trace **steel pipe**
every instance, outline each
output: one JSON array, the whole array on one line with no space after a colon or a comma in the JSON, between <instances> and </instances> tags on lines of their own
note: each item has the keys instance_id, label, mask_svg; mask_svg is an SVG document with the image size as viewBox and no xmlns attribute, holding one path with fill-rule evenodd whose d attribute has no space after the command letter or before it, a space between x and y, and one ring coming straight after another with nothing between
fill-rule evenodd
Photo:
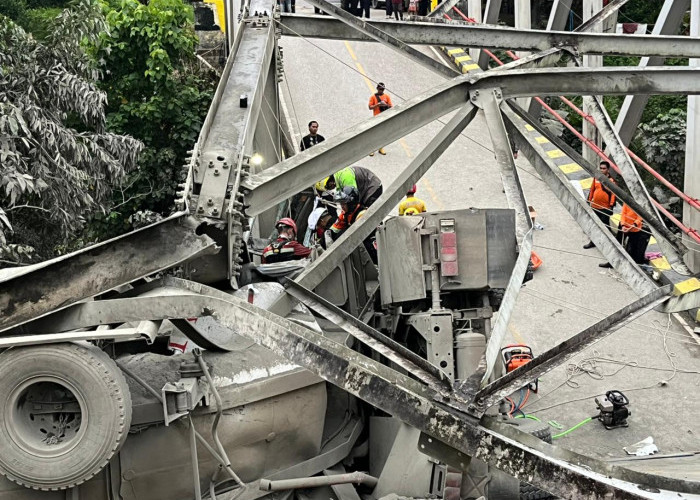
<instances>
[{"instance_id":1,"label":"steel pipe","mask_svg":"<svg viewBox=\"0 0 700 500\"><path fill-rule=\"evenodd\" d=\"M272 481L267 479L261 479L259 486L260 490L267 491L276 491L307 488L312 488L342 484L363 484L372 487L376 486L378 479L365 473L359 472L340 474L328 476L319 476Z\"/></svg>"}]
</instances>

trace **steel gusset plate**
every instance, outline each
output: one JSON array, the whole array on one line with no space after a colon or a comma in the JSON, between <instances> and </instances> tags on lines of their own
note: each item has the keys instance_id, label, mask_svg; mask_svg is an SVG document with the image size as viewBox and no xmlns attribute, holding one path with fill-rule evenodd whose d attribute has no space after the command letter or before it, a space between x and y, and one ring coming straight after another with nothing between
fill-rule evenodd
<instances>
[{"instance_id":1,"label":"steel gusset plate","mask_svg":"<svg viewBox=\"0 0 700 500\"><path fill-rule=\"evenodd\" d=\"M198 255L217 252L215 241L204 235L196 235L196 229L199 223L192 217L179 213L165 220L124 235L27 269L0 283L0 332L61 309L80 301L177 265Z\"/></svg>"},{"instance_id":2,"label":"steel gusset plate","mask_svg":"<svg viewBox=\"0 0 700 500\"><path fill-rule=\"evenodd\" d=\"M91 318L107 322L195 317L209 314L223 325L267 348L279 355L310 370L329 382L465 454L482 460L512 475L565 498L668 499L669 490L676 492L700 493L700 484L636 472L565 451L485 417L481 423L469 416L434 400L435 392L402 374L298 324L201 284L171 278L163 281L163 294L156 293L147 297L98 301L79 305L92 307ZM85 323L86 315L75 314L76 324Z\"/></svg>"}]
</instances>

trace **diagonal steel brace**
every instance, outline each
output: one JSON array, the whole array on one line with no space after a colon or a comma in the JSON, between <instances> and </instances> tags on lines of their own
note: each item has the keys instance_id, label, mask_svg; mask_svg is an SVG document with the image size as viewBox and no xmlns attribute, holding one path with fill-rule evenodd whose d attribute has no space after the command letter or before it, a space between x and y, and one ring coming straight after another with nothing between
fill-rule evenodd
<instances>
[{"instance_id":1,"label":"diagonal steel brace","mask_svg":"<svg viewBox=\"0 0 700 500\"><path fill-rule=\"evenodd\" d=\"M515 391L547 373L576 355L583 350L633 321L668 300L672 288L670 284L658 289L617 311L551 349L539 355L526 364L496 380L478 392L474 398L474 407L469 410L474 411L476 416L481 416L487 409Z\"/></svg>"}]
</instances>

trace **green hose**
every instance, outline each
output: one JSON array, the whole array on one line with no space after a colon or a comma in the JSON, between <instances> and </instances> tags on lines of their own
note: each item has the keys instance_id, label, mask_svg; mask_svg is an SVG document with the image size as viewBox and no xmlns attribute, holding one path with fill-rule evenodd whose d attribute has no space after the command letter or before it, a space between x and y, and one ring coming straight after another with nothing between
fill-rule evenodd
<instances>
[{"instance_id":1,"label":"green hose","mask_svg":"<svg viewBox=\"0 0 700 500\"><path fill-rule=\"evenodd\" d=\"M534 420L540 422L541 420L537 417L533 415L529 415L526 414L522 415L518 415L513 418L526 418Z\"/></svg>"},{"instance_id":2,"label":"green hose","mask_svg":"<svg viewBox=\"0 0 700 500\"><path fill-rule=\"evenodd\" d=\"M558 434L552 436L552 439L556 439L560 437L562 437L566 435L585 424L593 420L593 417L588 417L588 418L582 421L570 428Z\"/></svg>"}]
</instances>

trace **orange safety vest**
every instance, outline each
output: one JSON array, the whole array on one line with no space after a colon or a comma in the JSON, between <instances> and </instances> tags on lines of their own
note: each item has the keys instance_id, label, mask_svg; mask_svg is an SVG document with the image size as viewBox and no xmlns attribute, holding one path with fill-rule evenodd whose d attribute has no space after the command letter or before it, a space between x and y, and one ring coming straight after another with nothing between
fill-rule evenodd
<instances>
[{"instance_id":1,"label":"orange safety vest","mask_svg":"<svg viewBox=\"0 0 700 500\"><path fill-rule=\"evenodd\" d=\"M630 232L638 232L641 230L643 222L640 216L630 208L627 204L623 204L620 220L621 227L628 227Z\"/></svg>"}]
</instances>

